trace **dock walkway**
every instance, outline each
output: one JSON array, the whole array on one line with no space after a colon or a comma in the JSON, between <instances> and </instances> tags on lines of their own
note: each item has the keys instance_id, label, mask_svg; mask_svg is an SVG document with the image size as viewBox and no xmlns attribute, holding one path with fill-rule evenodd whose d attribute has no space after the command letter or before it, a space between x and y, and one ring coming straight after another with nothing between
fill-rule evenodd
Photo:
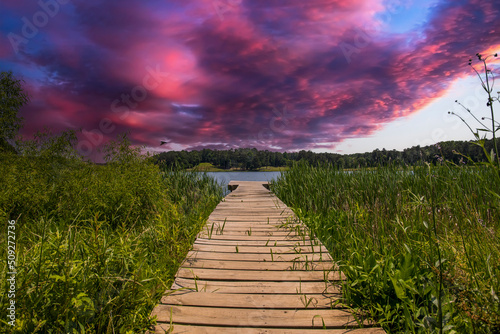
<instances>
[{"instance_id":1,"label":"dock walkway","mask_svg":"<svg viewBox=\"0 0 500 334\"><path fill-rule=\"evenodd\" d=\"M264 186L265 182L232 181L228 187L236 189L226 196L211 214L205 227L199 235L178 272L171 289L167 291L151 315L157 315L157 324L151 333L349 333L385 333L380 328L372 327L362 328L353 315L336 303L341 296L338 282L342 279L325 247L316 239L309 236L304 225L298 222L292 211Z\"/></svg>"}]
</instances>

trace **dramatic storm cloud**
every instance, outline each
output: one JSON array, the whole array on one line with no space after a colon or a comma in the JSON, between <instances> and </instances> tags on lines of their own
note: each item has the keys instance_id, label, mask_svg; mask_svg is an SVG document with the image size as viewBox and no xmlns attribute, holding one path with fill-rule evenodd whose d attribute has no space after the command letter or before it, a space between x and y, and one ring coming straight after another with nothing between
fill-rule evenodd
<instances>
[{"instance_id":1,"label":"dramatic storm cloud","mask_svg":"<svg viewBox=\"0 0 500 334\"><path fill-rule=\"evenodd\" d=\"M44 0L28 2L5 0L0 4L1 19L0 70L13 70L15 76L25 79L32 102L21 111L26 123L23 133L27 135L46 126L55 130L84 129L79 149L88 153L105 141L127 130L134 144L158 148L161 140L170 141L160 149L183 149L252 147L275 150L331 150L342 141L369 136L395 120L417 112L444 94L453 82L472 74L466 64L469 57L477 52L491 51L500 46L500 3L491 1L449 1L391 2L375 0L336 1L320 0L252 0L116 1Z\"/></svg>"}]
</instances>

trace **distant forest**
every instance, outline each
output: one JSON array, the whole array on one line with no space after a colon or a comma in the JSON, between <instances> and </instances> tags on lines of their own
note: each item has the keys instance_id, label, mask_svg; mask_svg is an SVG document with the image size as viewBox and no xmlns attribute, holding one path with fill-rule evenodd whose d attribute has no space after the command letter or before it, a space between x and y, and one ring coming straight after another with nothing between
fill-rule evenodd
<instances>
[{"instance_id":1,"label":"distant forest","mask_svg":"<svg viewBox=\"0 0 500 334\"><path fill-rule=\"evenodd\" d=\"M228 169L235 168L245 170L255 170L265 166L281 167L292 165L294 161L304 160L314 165L324 163L329 163L341 168L353 168L372 167L390 165L398 166L407 165L413 165L424 162L439 164L443 159L459 164L465 164L469 162L460 153L471 158L475 162L486 161L485 157L481 147L469 141L449 141L424 147L416 146L401 151L393 150L377 149L371 152L351 154L323 153L316 153L304 150L290 153L286 152L261 151L254 148L245 148L226 150L217 150L205 149L198 151L175 151L163 152L153 156L155 163L182 169L192 168L201 163L209 163L220 169ZM487 140L484 145L489 153L493 147L493 140ZM499 146L500 146L500 139L496 139Z\"/></svg>"}]
</instances>

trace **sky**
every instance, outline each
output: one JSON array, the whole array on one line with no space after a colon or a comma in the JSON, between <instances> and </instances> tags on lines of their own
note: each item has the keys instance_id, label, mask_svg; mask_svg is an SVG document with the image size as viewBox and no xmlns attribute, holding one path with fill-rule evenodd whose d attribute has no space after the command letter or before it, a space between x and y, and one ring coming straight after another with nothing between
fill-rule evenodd
<instances>
[{"instance_id":1,"label":"sky","mask_svg":"<svg viewBox=\"0 0 500 334\"><path fill-rule=\"evenodd\" d=\"M13 71L14 76L24 80L31 102L19 112L26 119L22 134L26 139L45 127L55 132L82 129L77 147L82 154L95 159L102 144L127 131L132 142L152 152L173 150L226 149L248 147L278 151L311 150L315 152L360 153L384 148L401 150L416 145L427 145L446 140L468 140L474 138L459 119L447 114L451 110L467 116L454 101L458 100L479 115L487 113L485 95L467 60L478 52L485 55L500 51L500 2L479 0L440 1L436 0L403 1L389 0L165 0L159 1L119 0L49 0L31 1L3 0L0 4L0 71Z\"/></svg>"}]
</instances>

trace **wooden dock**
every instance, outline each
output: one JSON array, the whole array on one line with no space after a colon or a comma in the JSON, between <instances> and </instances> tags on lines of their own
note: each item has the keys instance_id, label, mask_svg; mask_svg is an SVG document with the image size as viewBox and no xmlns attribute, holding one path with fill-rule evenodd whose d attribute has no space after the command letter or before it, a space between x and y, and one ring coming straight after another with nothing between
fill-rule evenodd
<instances>
[{"instance_id":1,"label":"wooden dock","mask_svg":"<svg viewBox=\"0 0 500 334\"><path fill-rule=\"evenodd\" d=\"M372 327L338 305L338 300L341 296L338 282L342 279L325 247L316 239L309 236L304 225L299 223L291 210L264 186L265 182L232 181L229 186L233 191L223 199L209 217L206 227L199 235L178 272L171 289L167 291L151 314L157 316L157 324L151 333L345 333L385 333L381 328ZM359 328L361 323L369 327Z\"/></svg>"}]
</instances>

